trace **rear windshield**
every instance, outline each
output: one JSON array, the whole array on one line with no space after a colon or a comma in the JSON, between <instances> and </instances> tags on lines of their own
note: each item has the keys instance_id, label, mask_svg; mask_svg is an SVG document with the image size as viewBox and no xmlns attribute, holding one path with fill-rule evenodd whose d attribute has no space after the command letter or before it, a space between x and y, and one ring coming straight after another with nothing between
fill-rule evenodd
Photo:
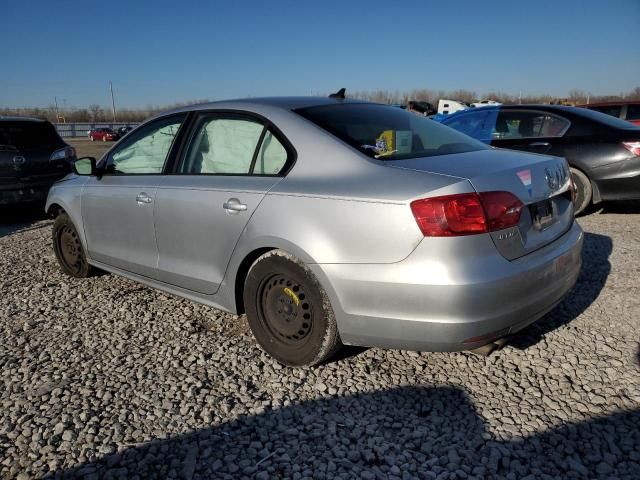
<instances>
[{"instance_id":1,"label":"rear windshield","mask_svg":"<svg viewBox=\"0 0 640 480\"><path fill-rule=\"evenodd\" d=\"M486 145L450 128L422 116L389 106L374 104L338 104L300 109L296 112L360 151L374 158L385 160L396 160L467 152L488 149Z\"/></svg>"},{"instance_id":2,"label":"rear windshield","mask_svg":"<svg viewBox=\"0 0 640 480\"><path fill-rule=\"evenodd\" d=\"M8 122L2 121L0 124L0 145L9 145L17 147L19 149L27 149L36 147L57 145L63 143L53 126L48 122Z\"/></svg>"}]
</instances>

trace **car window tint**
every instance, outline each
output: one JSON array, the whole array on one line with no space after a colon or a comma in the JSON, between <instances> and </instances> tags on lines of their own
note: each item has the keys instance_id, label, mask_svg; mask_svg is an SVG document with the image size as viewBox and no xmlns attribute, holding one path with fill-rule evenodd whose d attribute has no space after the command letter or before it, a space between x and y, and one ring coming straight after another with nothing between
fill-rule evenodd
<instances>
[{"instance_id":1,"label":"car window tint","mask_svg":"<svg viewBox=\"0 0 640 480\"><path fill-rule=\"evenodd\" d=\"M275 175L281 172L287 161L288 155L286 149L270 131L267 131L264 137L255 162L253 173L260 175Z\"/></svg>"},{"instance_id":2,"label":"car window tint","mask_svg":"<svg viewBox=\"0 0 640 480\"><path fill-rule=\"evenodd\" d=\"M607 106L588 107L591 109L602 113L616 117L620 117L621 112L622 108L622 105L609 105Z\"/></svg>"},{"instance_id":3,"label":"car window tint","mask_svg":"<svg viewBox=\"0 0 640 480\"><path fill-rule=\"evenodd\" d=\"M183 163L179 169L179 173L192 174L249 174L253 158L264 127L261 123L247 119L213 118L202 117L198 124Z\"/></svg>"},{"instance_id":4,"label":"car window tint","mask_svg":"<svg viewBox=\"0 0 640 480\"><path fill-rule=\"evenodd\" d=\"M375 104L340 104L312 107L296 110L299 114L368 156L383 160L406 159L482 150L488 147L464 134L425 117L395 107Z\"/></svg>"},{"instance_id":5,"label":"car window tint","mask_svg":"<svg viewBox=\"0 0 640 480\"><path fill-rule=\"evenodd\" d=\"M627 108L627 114L626 119L629 120L640 120L640 104L629 104Z\"/></svg>"},{"instance_id":6,"label":"car window tint","mask_svg":"<svg viewBox=\"0 0 640 480\"><path fill-rule=\"evenodd\" d=\"M110 155L106 167L106 174L157 174L162 173L165 162L174 140L182 123L184 116L180 115L157 120L143 127L117 147Z\"/></svg>"},{"instance_id":7,"label":"car window tint","mask_svg":"<svg viewBox=\"0 0 640 480\"><path fill-rule=\"evenodd\" d=\"M543 112L501 110L497 116L495 123L492 130L492 138L502 140L525 138L548 137L562 136L569 126L570 122L563 118Z\"/></svg>"}]
</instances>

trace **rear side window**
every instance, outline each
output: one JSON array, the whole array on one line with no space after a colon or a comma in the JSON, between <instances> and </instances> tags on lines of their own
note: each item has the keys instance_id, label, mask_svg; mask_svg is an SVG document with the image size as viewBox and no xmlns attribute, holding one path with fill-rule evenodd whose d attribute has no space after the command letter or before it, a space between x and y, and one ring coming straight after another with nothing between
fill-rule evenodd
<instances>
[{"instance_id":1,"label":"rear side window","mask_svg":"<svg viewBox=\"0 0 640 480\"><path fill-rule=\"evenodd\" d=\"M640 120L640 104L629 104L627 107L627 114L626 119L629 120Z\"/></svg>"},{"instance_id":2,"label":"rear side window","mask_svg":"<svg viewBox=\"0 0 640 480\"><path fill-rule=\"evenodd\" d=\"M262 122L253 118L239 115L211 114L202 114L196 122L189 146L183 160L179 166L177 173L193 175L209 174L228 175L278 175L286 165L288 158L288 152L282 144Z\"/></svg>"},{"instance_id":3,"label":"rear side window","mask_svg":"<svg viewBox=\"0 0 640 480\"><path fill-rule=\"evenodd\" d=\"M563 135L570 126L570 122L564 118L544 112L509 110L501 110L497 116L492 131L492 138L498 140L504 140L526 138L559 137Z\"/></svg>"},{"instance_id":4,"label":"rear side window","mask_svg":"<svg viewBox=\"0 0 640 480\"><path fill-rule=\"evenodd\" d=\"M297 110L297 113L370 157L385 160L406 159L482 150L488 147L482 143L437 122L391 106L372 104L351 104L347 103L306 108Z\"/></svg>"},{"instance_id":5,"label":"rear side window","mask_svg":"<svg viewBox=\"0 0 640 480\"><path fill-rule=\"evenodd\" d=\"M34 122L28 121L6 122L2 121L0 124L0 145L8 145L17 147L19 149L27 149L36 147L55 146L59 145L63 143L52 124L48 122Z\"/></svg>"}]
</instances>

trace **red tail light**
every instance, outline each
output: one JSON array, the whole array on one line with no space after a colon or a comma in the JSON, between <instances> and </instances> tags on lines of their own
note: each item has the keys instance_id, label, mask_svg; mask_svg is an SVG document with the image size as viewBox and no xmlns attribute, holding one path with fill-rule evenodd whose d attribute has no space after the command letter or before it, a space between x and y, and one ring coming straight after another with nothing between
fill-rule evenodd
<instances>
[{"instance_id":1,"label":"red tail light","mask_svg":"<svg viewBox=\"0 0 640 480\"><path fill-rule=\"evenodd\" d=\"M635 156L640 156L640 141L634 141L636 142L631 141L633 142L624 142L622 143L624 147L628 150Z\"/></svg>"},{"instance_id":2,"label":"red tail light","mask_svg":"<svg viewBox=\"0 0 640 480\"><path fill-rule=\"evenodd\" d=\"M480 195L473 193L451 195L418 200L411 203L412 212L420 229L425 236L456 236L478 234L511 227L518 224L523 205L517 197L507 192L485 192Z\"/></svg>"}]
</instances>

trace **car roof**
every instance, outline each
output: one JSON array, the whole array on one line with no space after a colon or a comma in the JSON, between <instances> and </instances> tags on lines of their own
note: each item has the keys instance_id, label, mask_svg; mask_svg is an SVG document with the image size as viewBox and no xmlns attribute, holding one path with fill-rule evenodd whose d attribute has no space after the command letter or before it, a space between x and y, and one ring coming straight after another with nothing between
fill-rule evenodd
<instances>
[{"instance_id":1,"label":"car roof","mask_svg":"<svg viewBox=\"0 0 640 480\"><path fill-rule=\"evenodd\" d=\"M46 122L47 120L42 119L33 117L19 116L0 116L0 121L9 121L14 122L18 121L35 122Z\"/></svg>"},{"instance_id":2,"label":"car roof","mask_svg":"<svg viewBox=\"0 0 640 480\"><path fill-rule=\"evenodd\" d=\"M286 97L264 97L236 99L195 104L177 108L162 114L223 108L226 109L251 109L255 107L273 107L288 110L292 110L318 106L333 105L348 103L370 103L363 100L308 96L290 96Z\"/></svg>"}]
</instances>

